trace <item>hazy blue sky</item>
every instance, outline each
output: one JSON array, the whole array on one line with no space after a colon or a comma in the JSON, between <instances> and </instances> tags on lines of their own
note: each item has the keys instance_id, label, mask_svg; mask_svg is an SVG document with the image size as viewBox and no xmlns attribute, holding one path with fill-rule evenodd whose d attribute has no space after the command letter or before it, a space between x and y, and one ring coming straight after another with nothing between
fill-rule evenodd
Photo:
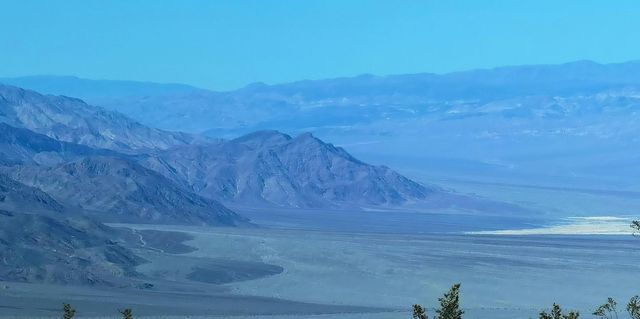
<instances>
[{"instance_id":1,"label":"hazy blue sky","mask_svg":"<svg viewBox=\"0 0 640 319\"><path fill-rule=\"evenodd\" d=\"M557 63L585 59L601 62L619 62L640 58L640 1L499 1L481 0L459 1L357 1L353 0L247 1L86 1L0 1L0 76L44 74L74 75L91 78L143 80L162 82L182 82L213 89L228 89L259 81L271 83L372 73L377 74L411 73L428 71L437 73L474 68L521 64Z\"/></svg>"}]
</instances>

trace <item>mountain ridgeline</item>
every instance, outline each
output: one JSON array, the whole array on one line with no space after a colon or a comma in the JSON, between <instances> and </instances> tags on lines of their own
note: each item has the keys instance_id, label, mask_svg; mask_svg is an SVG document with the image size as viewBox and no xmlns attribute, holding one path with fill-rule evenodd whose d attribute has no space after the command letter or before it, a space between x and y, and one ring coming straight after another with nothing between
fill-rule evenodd
<instances>
[{"instance_id":1,"label":"mountain ridgeline","mask_svg":"<svg viewBox=\"0 0 640 319\"><path fill-rule=\"evenodd\" d=\"M589 105L592 111L603 109L605 113L629 104L637 104L637 93L640 89L640 61L612 64L601 64L589 61L578 61L556 65L534 65L505 67L439 74L425 73L380 76L366 75L319 80L307 80L275 85L256 83L233 91L215 92L183 85L119 81L98 81L67 77L51 77L43 76L0 79L0 83L12 84L49 93L80 97L91 103L125 114L144 123L158 128L194 132L209 131L213 136L226 135L231 136L262 129L274 128L298 132L311 129L420 117L448 118L455 117L477 117L498 113L508 117L561 117L588 113L575 105Z\"/></svg>"}]
</instances>

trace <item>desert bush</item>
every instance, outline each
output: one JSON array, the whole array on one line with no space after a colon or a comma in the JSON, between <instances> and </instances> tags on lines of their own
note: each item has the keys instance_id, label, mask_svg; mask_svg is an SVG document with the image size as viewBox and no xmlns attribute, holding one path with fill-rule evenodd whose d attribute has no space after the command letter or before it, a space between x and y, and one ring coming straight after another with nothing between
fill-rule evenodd
<instances>
[{"instance_id":1,"label":"desert bush","mask_svg":"<svg viewBox=\"0 0 640 319\"><path fill-rule=\"evenodd\" d=\"M547 311L542 311L539 315L539 319L578 319L579 317L579 312L571 311L567 314L563 314L561 308L558 304L554 303L553 305L550 313L545 312Z\"/></svg>"},{"instance_id":2,"label":"desert bush","mask_svg":"<svg viewBox=\"0 0 640 319\"><path fill-rule=\"evenodd\" d=\"M636 295L636 296L632 297L627 305L626 309L632 319L640 319L640 297Z\"/></svg>"},{"instance_id":3,"label":"desert bush","mask_svg":"<svg viewBox=\"0 0 640 319\"><path fill-rule=\"evenodd\" d=\"M602 319L617 319L618 317L617 307L617 303L613 298L609 297L607 300L607 302L599 306L592 314Z\"/></svg>"},{"instance_id":4,"label":"desert bush","mask_svg":"<svg viewBox=\"0 0 640 319\"><path fill-rule=\"evenodd\" d=\"M464 311L460 309L459 298L460 284L454 284L447 293L445 293L442 297L438 299L440 303L440 308L436 310L437 316L433 319L461 319ZM425 308L417 304L413 304L413 319L429 319Z\"/></svg>"},{"instance_id":5,"label":"desert bush","mask_svg":"<svg viewBox=\"0 0 640 319\"><path fill-rule=\"evenodd\" d=\"M123 319L133 319L132 310L129 308L126 309L118 311L121 313Z\"/></svg>"},{"instance_id":6,"label":"desert bush","mask_svg":"<svg viewBox=\"0 0 640 319\"><path fill-rule=\"evenodd\" d=\"M602 319L617 319L618 317L617 302L612 298L608 298L606 303L599 306L593 313L596 316ZM626 309L628 314L631 319L640 319L640 296L634 296L628 301Z\"/></svg>"},{"instance_id":7,"label":"desert bush","mask_svg":"<svg viewBox=\"0 0 640 319\"><path fill-rule=\"evenodd\" d=\"M72 319L75 315L76 311L71 305L67 303L63 303L63 319Z\"/></svg>"},{"instance_id":8,"label":"desert bush","mask_svg":"<svg viewBox=\"0 0 640 319\"><path fill-rule=\"evenodd\" d=\"M445 293L443 297L439 299L440 305L440 309L436 310L437 315L436 319L461 319L464 311L460 309L459 303L459 299L460 283L453 285L447 293Z\"/></svg>"},{"instance_id":9,"label":"desert bush","mask_svg":"<svg viewBox=\"0 0 640 319\"><path fill-rule=\"evenodd\" d=\"M426 312L426 309L421 306L422 305L414 304L413 307L413 319L428 319L428 316Z\"/></svg>"}]
</instances>

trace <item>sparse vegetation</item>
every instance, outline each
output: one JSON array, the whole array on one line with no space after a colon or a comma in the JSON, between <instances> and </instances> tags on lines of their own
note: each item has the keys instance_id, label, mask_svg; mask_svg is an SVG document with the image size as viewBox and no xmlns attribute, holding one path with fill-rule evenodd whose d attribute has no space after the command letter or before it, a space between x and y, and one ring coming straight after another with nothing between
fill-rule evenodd
<instances>
[{"instance_id":1,"label":"sparse vegetation","mask_svg":"<svg viewBox=\"0 0 640 319\"><path fill-rule=\"evenodd\" d=\"M636 295L636 296L632 297L627 305L627 311L632 319L640 319L640 297Z\"/></svg>"},{"instance_id":2,"label":"sparse vegetation","mask_svg":"<svg viewBox=\"0 0 640 319\"><path fill-rule=\"evenodd\" d=\"M553 305L550 313L545 312L547 311L542 311L539 315L539 319L578 319L579 317L579 312L573 311L568 312L570 313L564 314L563 315L562 310L561 308L558 304L554 303Z\"/></svg>"},{"instance_id":3,"label":"sparse vegetation","mask_svg":"<svg viewBox=\"0 0 640 319\"><path fill-rule=\"evenodd\" d=\"M118 311L121 313L123 319L133 319L132 310L129 308L126 309Z\"/></svg>"},{"instance_id":4,"label":"sparse vegetation","mask_svg":"<svg viewBox=\"0 0 640 319\"><path fill-rule=\"evenodd\" d=\"M436 319L461 319L464 311L460 309L459 300L460 283L453 285L449 291L441 298L439 298L440 305L440 309L436 310L437 315Z\"/></svg>"},{"instance_id":5,"label":"sparse vegetation","mask_svg":"<svg viewBox=\"0 0 640 319\"><path fill-rule=\"evenodd\" d=\"M76 312L76 311L71 305L67 303L63 303L63 319L71 319L75 316Z\"/></svg>"},{"instance_id":6,"label":"sparse vegetation","mask_svg":"<svg viewBox=\"0 0 640 319\"><path fill-rule=\"evenodd\" d=\"M460 307L460 291L461 283L456 283L439 299L440 307L435 311L437 315L432 319L461 319L465 312ZM619 319L619 315L617 307L618 303L613 298L609 297L605 303L597 307L592 314L601 319ZM579 311L570 311L567 313L563 313L562 308L555 302L549 312L545 311L539 312L539 319L579 319L580 315ZM630 299L626 307L626 311L631 319L640 319L640 296L636 295ZM418 304L412 305L412 319L428 319L428 314L426 308ZM63 319L71 319L75 316L76 310L67 303L63 303ZM119 311L123 319L133 319L132 309L128 308ZM634 230L634 236L640 237L640 221L633 221L631 226Z\"/></svg>"},{"instance_id":7,"label":"sparse vegetation","mask_svg":"<svg viewBox=\"0 0 640 319\"><path fill-rule=\"evenodd\" d=\"M428 316L426 312L426 309L421 306L422 305L414 304L413 307L413 319L428 319Z\"/></svg>"},{"instance_id":8,"label":"sparse vegetation","mask_svg":"<svg viewBox=\"0 0 640 319\"><path fill-rule=\"evenodd\" d=\"M613 298L609 298L605 304L599 306L593 313L596 316L602 319L618 319L617 302ZM635 296L630 299L627 305L626 309L628 313L630 318L635 319L640 319L640 296Z\"/></svg>"},{"instance_id":9,"label":"sparse vegetation","mask_svg":"<svg viewBox=\"0 0 640 319\"><path fill-rule=\"evenodd\" d=\"M592 314L602 319L617 319L618 317L617 307L617 303L613 298L609 297L606 303L599 306Z\"/></svg>"},{"instance_id":10,"label":"sparse vegetation","mask_svg":"<svg viewBox=\"0 0 640 319\"><path fill-rule=\"evenodd\" d=\"M75 316L76 312L76 311L71 305L67 303L63 303L63 315L62 319L71 319ZM123 319L133 319L132 309L128 308L119 311Z\"/></svg>"},{"instance_id":11,"label":"sparse vegetation","mask_svg":"<svg viewBox=\"0 0 640 319\"><path fill-rule=\"evenodd\" d=\"M460 309L459 300L460 283L453 285L448 292L444 294L444 296L438 299L440 303L440 308L436 310L437 315L434 319L461 319L464 311ZM429 319L425 308L417 304L413 304L413 319Z\"/></svg>"}]
</instances>

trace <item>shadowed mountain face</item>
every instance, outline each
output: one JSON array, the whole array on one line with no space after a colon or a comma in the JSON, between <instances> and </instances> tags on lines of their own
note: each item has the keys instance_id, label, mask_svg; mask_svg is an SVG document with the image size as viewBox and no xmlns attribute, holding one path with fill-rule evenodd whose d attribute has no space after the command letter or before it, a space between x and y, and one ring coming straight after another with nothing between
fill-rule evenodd
<instances>
[{"instance_id":1,"label":"shadowed mountain face","mask_svg":"<svg viewBox=\"0 0 640 319\"><path fill-rule=\"evenodd\" d=\"M148 158L146 165L185 185L201 195L241 205L267 204L295 207L320 207L397 205L413 201L428 200L430 193L438 192L438 188L426 188L400 175L386 167L368 165L354 158L341 148L323 142L309 134L304 134L294 138L275 131L261 131L232 140L215 144L186 146L171 149Z\"/></svg>"},{"instance_id":2,"label":"shadowed mountain face","mask_svg":"<svg viewBox=\"0 0 640 319\"><path fill-rule=\"evenodd\" d=\"M172 133L146 127L118 113L105 111L101 108L89 105L78 99L61 96L50 96L10 86L0 85L0 122L4 122L12 126L26 128L64 142L70 142L99 148L103 148L126 152L132 152L147 149L161 149L189 142L193 137L179 133Z\"/></svg>"},{"instance_id":3,"label":"shadowed mountain face","mask_svg":"<svg viewBox=\"0 0 640 319\"><path fill-rule=\"evenodd\" d=\"M9 210L17 210L29 212L61 213L65 209L62 205L46 193L37 188L30 187L14 180L5 175L0 173L0 209Z\"/></svg>"},{"instance_id":4,"label":"shadowed mountain face","mask_svg":"<svg viewBox=\"0 0 640 319\"><path fill-rule=\"evenodd\" d=\"M119 231L84 218L70 219L40 215L12 213L8 211L0 210L0 255L3 261L0 265L0 280L7 281L52 283L61 284L126 285L128 281L124 277L139 277L134 268L144 261L118 243Z\"/></svg>"},{"instance_id":5,"label":"shadowed mountain face","mask_svg":"<svg viewBox=\"0 0 640 319\"><path fill-rule=\"evenodd\" d=\"M233 225L245 223L245 220L213 200L207 199L183 189L158 173L145 168L130 160L108 157L89 157L51 167L25 166L11 169L11 176L29 185L43 190L61 202L92 212L101 219L116 222L161 223L196 225Z\"/></svg>"},{"instance_id":6,"label":"shadowed mountain face","mask_svg":"<svg viewBox=\"0 0 640 319\"><path fill-rule=\"evenodd\" d=\"M51 165L75 159L82 156L99 155L104 155L117 156L118 154L112 151L99 149L95 149L82 145L66 142L62 142L49 137L45 135L39 134L27 129L13 127L4 123L0 123L0 161L3 165L22 164L28 164Z\"/></svg>"}]
</instances>

